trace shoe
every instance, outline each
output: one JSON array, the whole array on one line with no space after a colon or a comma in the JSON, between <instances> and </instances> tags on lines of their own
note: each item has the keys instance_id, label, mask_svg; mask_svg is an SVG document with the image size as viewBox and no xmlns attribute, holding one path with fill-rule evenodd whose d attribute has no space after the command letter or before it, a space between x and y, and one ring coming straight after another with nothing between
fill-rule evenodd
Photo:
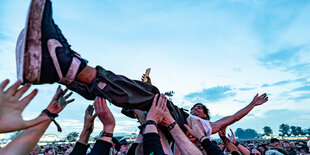
<instances>
[{"instance_id":1,"label":"shoe","mask_svg":"<svg viewBox=\"0 0 310 155\"><path fill-rule=\"evenodd\" d=\"M50 0L32 0L29 8L25 27L20 34L17 41L16 48L17 78L23 83L31 83L38 84L59 82L65 84L70 84L74 79L87 65L87 61L81 58L79 54L73 51L61 31L55 23L52 17L52 8Z\"/></svg>"}]
</instances>

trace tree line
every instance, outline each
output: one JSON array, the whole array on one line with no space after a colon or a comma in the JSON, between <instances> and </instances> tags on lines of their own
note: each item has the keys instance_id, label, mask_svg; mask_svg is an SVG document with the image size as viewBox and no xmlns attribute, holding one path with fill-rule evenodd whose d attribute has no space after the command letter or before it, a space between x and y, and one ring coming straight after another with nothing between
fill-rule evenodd
<instances>
[{"instance_id":1,"label":"tree line","mask_svg":"<svg viewBox=\"0 0 310 155\"><path fill-rule=\"evenodd\" d=\"M263 136L269 136L273 135L273 131L270 126L266 126L263 128L263 132L262 134L256 133L258 132L253 129L247 129L237 128L237 130L235 132L235 136L239 138L237 139L251 139L260 138ZM297 126L291 126L287 124L281 124L279 127L279 136L283 137L286 136L297 136L302 135L300 136L310 135L310 128L306 129L303 130L301 127Z\"/></svg>"}]
</instances>

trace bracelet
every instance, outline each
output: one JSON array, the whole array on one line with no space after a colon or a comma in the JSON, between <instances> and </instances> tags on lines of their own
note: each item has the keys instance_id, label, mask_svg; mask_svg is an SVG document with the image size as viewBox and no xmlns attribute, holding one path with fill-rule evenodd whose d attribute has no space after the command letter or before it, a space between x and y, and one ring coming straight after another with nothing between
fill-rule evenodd
<instances>
[{"instance_id":1,"label":"bracelet","mask_svg":"<svg viewBox=\"0 0 310 155\"><path fill-rule=\"evenodd\" d=\"M147 120L145 124L145 126L148 125L155 125L157 128L157 123L153 120Z\"/></svg>"},{"instance_id":2,"label":"bracelet","mask_svg":"<svg viewBox=\"0 0 310 155\"><path fill-rule=\"evenodd\" d=\"M102 137L111 137L112 138L113 137L113 133L109 133L103 132L101 136Z\"/></svg>"},{"instance_id":3,"label":"bracelet","mask_svg":"<svg viewBox=\"0 0 310 155\"><path fill-rule=\"evenodd\" d=\"M205 137L207 136L203 135L199 140L200 143L202 143L201 140Z\"/></svg>"},{"instance_id":4,"label":"bracelet","mask_svg":"<svg viewBox=\"0 0 310 155\"><path fill-rule=\"evenodd\" d=\"M58 132L62 132L62 130L60 126L56 121L55 118L58 117L58 114L51 113L51 112L46 109L45 108L42 112L43 114L43 112L48 115L48 116L53 122L56 126L58 131Z\"/></svg>"},{"instance_id":5,"label":"bracelet","mask_svg":"<svg viewBox=\"0 0 310 155\"><path fill-rule=\"evenodd\" d=\"M170 124L167 126L168 130L172 130L176 124L176 121L174 121L174 122Z\"/></svg>"},{"instance_id":6,"label":"bracelet","mask_svg":"<svg viewBox=\"0 0 310 155\"><path fill-rule=\"evenodd\" d=\"M222 141L226 140L231 141L225 136L223 137L219 137L223 140Z\"/></svg>"}]
</instances>

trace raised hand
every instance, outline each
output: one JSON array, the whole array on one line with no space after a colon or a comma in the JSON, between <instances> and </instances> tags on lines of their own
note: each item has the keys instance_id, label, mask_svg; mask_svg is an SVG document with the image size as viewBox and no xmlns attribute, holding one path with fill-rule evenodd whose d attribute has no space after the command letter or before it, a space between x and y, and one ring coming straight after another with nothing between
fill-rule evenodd
<instances>
[{"instance_id":1,"label":"raised hand","mask_svg":"<svg viewBox=\"0 0 310 155\"><path fill-rule=\"evenodd\" d=\"M88 144L88 141L90 136L93 131L94 127L94 119L95 119L97 115L95 113L93 116L94 109L93 105L89 105L85 111L84 120L84 124L83 129L81 133L78 141L83 144Z\"/></svg>"},{"instance_id":2,"label":"raised hand","mask_svg":"<svg viewBox=\"0 0 310 155\"><path fill-rule=\"evenodd\" d=\"M58 114L59 113L64 109L66 105L74 101L74 99L72 99L68 100L68 99L72 94L72 92L70 92L70 93L66 95L66 94L68 90L67 88L64 90L61 89L61 87L60 85L57 89L55 94L50 103L46 109L50 112L54 114Z\"/></svg>"},{"instance_id":3,"label":"raised hand","mask_svg":"<svg viewBox=\"0 0 310 155\"><path fill-rule=\"evenodd\" d=\"M94 102L94 106L96 114L97 115L99 119L102 123L104 127L104 132L109 133L113 133L115 126L115 121L114 117L111 112L109 108L107 106L106 100L104 98L100 97L96 97L95 101Z\"/></svg>"},{"instance_id":4,"label":"raised hand","mask_svg":"<svg viewBox=\"0 0 310 155\"><path fill-rule=\"evenodd\" d=\"M226 137L226 126L222 127L220 131L218 133L221 139L225 139Z\"/></svg>"},{"instance_id":5,"label":"raised hand","mask_svg":"<svg viewBox=\"0 0 310 155\"><path fill-rule=\"evenodd\" d=\"M94 107L91 105L89 105L85 111L84 121L84 125L83 130L88 131L86 132L92 133L92 132L94 128L94 120L97 116L95 113L93 116Z\"/></svg>"},{"instance_id":6,"label":"raised hand","mask_svg":"<svg viewBox=\"0 0 310 155\"><path fill-rule=\"evenodd\" d=\"M203 135L204 137L204 134L200 127L198 123L199 123L197 119L196 121L195 119L191 117L191 118L188 119L188 121L189 125L185 124L184 125L184 126L192 136L193 136L199 140Z\"/></svg>"},{"instance_id":7,"label":"raised hand","mask_svg":"<svg viewBox=\"0 0 310 155\"><path fill-rule=\"evenodd\" d=\"M153 100L152 106L151 107L147 115L146 120L152 120L156 122L158 124L162 122L164 115L165 111L164 110L166 106L167 100L167 99L164 94L162 94L159 96L158 94L156 94ZM159 97L159 99L158 99L158 95ZM156 101L158 100L158 102Z\"/></svg>"},{"instance_id":8,"label":"raised hand","mask_svg":"<svg viewBox=\"0 0 310 155\"><path fill-rule=\"evenodd\" d=\"M231 142L235 144L237 142L235 138L234 131L233 133L232 129L230 129L231 133L231 134L232 135L228 134L228 138L229 138Z\"/></svg>"},{"instance_id":9,"label":"raised hand","mask_svg":"<svg viewBox=\"0 0 310 155\"><path fill-rule=\"evenodd\" d=\"M253 99L251 103L252 104L255 106L261 105L266 102L268 101L268 97L266 93L263 94L259 96L258 95L257 93L256 95Z\"/></svg>"},{"instance_id":10,"label":"raised hand","mask_svg":"<svg viewBox=\"0 0 310 155\"><path fill-rule=\"evenodd\" d=\"M26 96L24 98L20 99L23 94L30 88L30 85L26 85L20 88L18 87L22 84L19 80L6 90L4 90L7 85L9 82L9 80L4 80L0 85L0 133L10 132L20 130L31 127L40 123L46 119L38 118L28 121L24 121L21 115L23 111L25 108L34 97L37 94L38 90L36 89Z\"/></svg>"},{"instance_id":11,"label":"raised hand","mask_svg":"<svg viewBox=\"0 0 310 155\"><path fill-rule=\"evenodd\" d=\"M143 82L147 82L147 83L151 84L151 80L149 76L147 76L144 74L143 74L141 79Z\"/></svg>"}]
</instances>

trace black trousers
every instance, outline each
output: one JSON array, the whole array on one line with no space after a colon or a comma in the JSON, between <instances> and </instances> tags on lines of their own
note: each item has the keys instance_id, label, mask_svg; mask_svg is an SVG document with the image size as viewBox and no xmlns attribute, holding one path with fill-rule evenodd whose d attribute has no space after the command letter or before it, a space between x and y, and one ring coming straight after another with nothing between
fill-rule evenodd
<instances>
[{"instance_id":1,"label":"black trousers","mask_svg":"<svg viewBox=\"0 0 310 155\"><path fill-rule=\"evenodd\" d=\"M89 100L94 100L96 96L104 97L110 102L116 106L129 109L137 109L147 111L150 109L155 94L160 94L160 91L154 86L148 83L136 80L131 80L126 77L121 75L117 75L112 72L105 69L99 66L96 67L97 72L97 76L90 85L83 84L77 81L73 81L72 84L67 86L71 90L76 92L85 98ZM186 119L189 115L183 109L178 107L168 100L167 106L172 116L184 132L186 130L183 125L186 123ZM163 127L159 127L164 131L164 133L168 132L169 133L167 129ZM170 135L166 139L171 139Z\"/></svg>"}]
</instances>

